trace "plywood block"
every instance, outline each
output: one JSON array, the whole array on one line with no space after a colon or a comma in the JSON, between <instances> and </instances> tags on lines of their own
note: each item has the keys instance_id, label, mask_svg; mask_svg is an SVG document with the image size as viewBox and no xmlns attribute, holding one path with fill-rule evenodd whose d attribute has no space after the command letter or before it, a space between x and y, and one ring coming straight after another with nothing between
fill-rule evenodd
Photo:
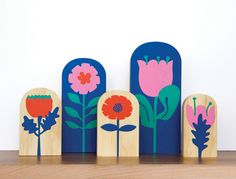
<instances>
[{"instance_id":1,"label":"plywood block","mask_svg":"<svg viewBox=\"0 0 236 179\"><path fill-rule=\"evenodd\" d=\"M196 157L200 158L217 157L217 107L215 102L213 98L209 96L201 94L197 94L189 96L185 100L183 106L183 157Z\"/></svg>"},{"instance_id":2,"label":"plywood block","mask_svg":"<svg viewBox=\"0 0 236 179\"><path fill-rule=\"evenodd\" d=\"M19 155L24 156L31 155L29 156L54 155L61 155L61 104L59 99L55 92L45 88L36 88L27 92L22 99L20 106L20 142Z\"/></svg>"},{"instance_id":3,"label":"plywood block","mask_svg":"<svg viewBox=\"0 0 236 179\"><path fill-rule=\"evenodd\" d=\"M115 90L116 91L109 91L102 95L99 101L98 106L97 136L97 156L102 157L135 157L139 156L139 138L138 140L139 132L139 107L138 102L134 95L128 92Z\"/></svg>"},{"instance_id":4,"label":"plywood block","mask_svg":"<svg viewBox=\"0 0 236 179\"><path fill-rule=\"evenodd\" d=\"M181 128L181 58L177 50L172 46L168 44L160 42L150 42L142 45L137 48L132 55L131 60L130 89L131 93L135 94L139 102L140 106L140 154L167 154L176 155L180 154Z\"/></svg>"},{"instance_id":5,"label":"plywood block","mask_svg":"<svg viewBox=\"0 0 236 179\"><path fill-rule=\"evenodd\" d=\"M68 63L65 67L63 71L62 78L62 117L63 121L62 130L62 153L73 152L79 152L83 153L88 152L96 152L96 136L97 114L97 103L100 97L106 90L106 76L105 71L101 64L95 60L84 58L80 58L72 61Z\"/></svg>"}]
</instances>

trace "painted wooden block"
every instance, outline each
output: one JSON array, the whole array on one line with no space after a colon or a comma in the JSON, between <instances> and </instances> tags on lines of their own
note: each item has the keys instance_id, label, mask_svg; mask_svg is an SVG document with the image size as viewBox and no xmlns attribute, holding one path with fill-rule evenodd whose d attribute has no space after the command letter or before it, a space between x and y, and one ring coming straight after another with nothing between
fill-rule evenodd
<instances>
[{"instance_id":1,"label":"painted wooden block","mask_svg":"<svg viewBox=\"0 0 236 179\"><path fill-rule=\"evenodd\" d=\"M176 155L180 154L181 128L181 58L178 52L175 48L168 44L160 42L150 42L142 45L137 48L132 55L131 59L130 90L138 99L140 106L140 154L167 154Z\"/></svg>"},{"instance_id":2,"label":"painted wooden block","mask_svg":"<svg viewBox=\"0 0 236 179\"><path fill-rule=\"evenodd\" d=\"M200 158L217 157L217 107L215 102L213 98L209 96L201 94L195 94L197 95L192 95L186 98L183 105L183 157L196 157Z\"/></svg>"},{"instance_id":3,"label":"painted wooden block","mask_svg":"<svg viewBox=\"0 0 236 179\"><path fill-rule=\"evenodd\" d=\"M124 91L118 91L109 91L102 95L98 103L97 139L97 156L102 157L135 157L139 156L139 105L137 100L134 95L128 92Z\"/></svg>"},{"instance_id":4,"label":"painted wooden block","mask_svg":"<svg viewBox=\"0 0 236 179\"><path fill-rule=\"evenodd\" d=\"M61 155L61 104L59 99L55 92L45 88L36 88L27 92L24 96L21 102L20 107L20 141L19 156L25 156L29 155L33 156L50 155Z\"/></svg>"},{"instance_id":5,"label":"painted wooden block","mask_svg":"<svg viewBox=\"0 0 236 179\"><path fill-rule=\"evenodd\" d=\"M100 97L106 90L106 76L105 71L101 64L95 60L84 58L80 58L72 61L68 63L65 67L63 71L62 80L62 117L63 121L62 128L62 152L79 152L83 153L88 152L96 152L96 136L97 114L97 103Z\"/></svg>"}]
</instances>

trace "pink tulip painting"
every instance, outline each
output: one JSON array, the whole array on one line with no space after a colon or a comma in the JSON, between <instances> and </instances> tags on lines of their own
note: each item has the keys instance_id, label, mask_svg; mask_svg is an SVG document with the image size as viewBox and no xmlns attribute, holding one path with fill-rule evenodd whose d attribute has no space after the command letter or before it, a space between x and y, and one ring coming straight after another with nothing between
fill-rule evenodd
<instances>
[{"instance_id":1,"label":"pink tulip painting","mask_svg":"<svg viewBox=\"0 0 236 179\"><path fill-rule=\"evenodd\" d=\"M144 94L151 97L155 97L159 95L160 90L165 87L172 84L173 78L173 70L172 72L173 65L173 61L163 60L157 60L153 59L149 61L148 62L143 60L138 60L139 72L139 81L140 87Z\"/></svg>"},{"instance_id":2,"label":"pink tulip painting","mask_svg":"<svg viewBox=\"0 0 236 179\"><path fill-rule=\"evenodd\" d=\"M173 61L167 56L165 60L160 58L148 60L148 56L144 56L144 60L137 60L139 71L138 76L139 86L141 90L145 95L141 94L135 94L140 104L141 124L146 127L153 129L153 153L157 153L157 120L163 120L165 121L170 119L176 110L180 99L180 91L177 86L172 84L173 80ZM146 96L154 98L150 100L153 101L153 107L150 103L149 100ZM157 111L161 103L163 107L163 111Z\"/></svg>"}]
</instances>

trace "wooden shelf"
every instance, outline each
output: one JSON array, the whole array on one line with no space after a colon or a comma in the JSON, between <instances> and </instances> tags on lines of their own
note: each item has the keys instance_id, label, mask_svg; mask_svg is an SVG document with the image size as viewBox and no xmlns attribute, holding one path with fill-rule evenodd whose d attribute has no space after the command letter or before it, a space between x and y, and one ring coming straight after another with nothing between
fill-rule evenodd
<instances>
[{"instance_id":1,"label":"wooden shelf","mask_svg":"<svg viewBox=\"0 0 236 179\"><path fill-rule=\"evenodd\" d=\"M183 159L182 157L170 156L141 156L138 158L121 158L117 161L116 158L97 158L95 154L88 154L84 155L80 154L64 154L63 156L43 157L39 159L36 157L18 157L18 151L0 151L0 178L42 178L87 178L91 177L102 178L132 178L136 177L143 178L158 178L156 177L166 178L236 178L236 152L218 152L218 159L204 159L200 161L197 159Z\"/></svg>"}]
</instances>

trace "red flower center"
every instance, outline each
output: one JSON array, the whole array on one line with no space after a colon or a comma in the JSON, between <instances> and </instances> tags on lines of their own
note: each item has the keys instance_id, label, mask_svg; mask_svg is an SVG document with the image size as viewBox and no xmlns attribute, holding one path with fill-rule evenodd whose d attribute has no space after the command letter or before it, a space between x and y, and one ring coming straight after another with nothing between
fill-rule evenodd
<instances>
[{"instance_id":1,"label":"red flower center","mask_svg":"<svg viewBox=\"0 0 236 179\"><path fill-rule=\"evenodd\" d=\"M116 103L113 107L113 110L118 113L122 111L122 105L120 103Z\"/></svg>"},{"instance_id":2,"label":"red flower center","mask_svg":"<svg viewBox=\"0 0 236 179\"><path fill-rule=\"evenodd\" d=\"M91 74L89 73L84 74L84 72L80 72L80 75L76 78L79 78L77 79L81 81L79 82L83 85L87 84L85 83L90 83Z\"/></svg>"}]
</instances>

